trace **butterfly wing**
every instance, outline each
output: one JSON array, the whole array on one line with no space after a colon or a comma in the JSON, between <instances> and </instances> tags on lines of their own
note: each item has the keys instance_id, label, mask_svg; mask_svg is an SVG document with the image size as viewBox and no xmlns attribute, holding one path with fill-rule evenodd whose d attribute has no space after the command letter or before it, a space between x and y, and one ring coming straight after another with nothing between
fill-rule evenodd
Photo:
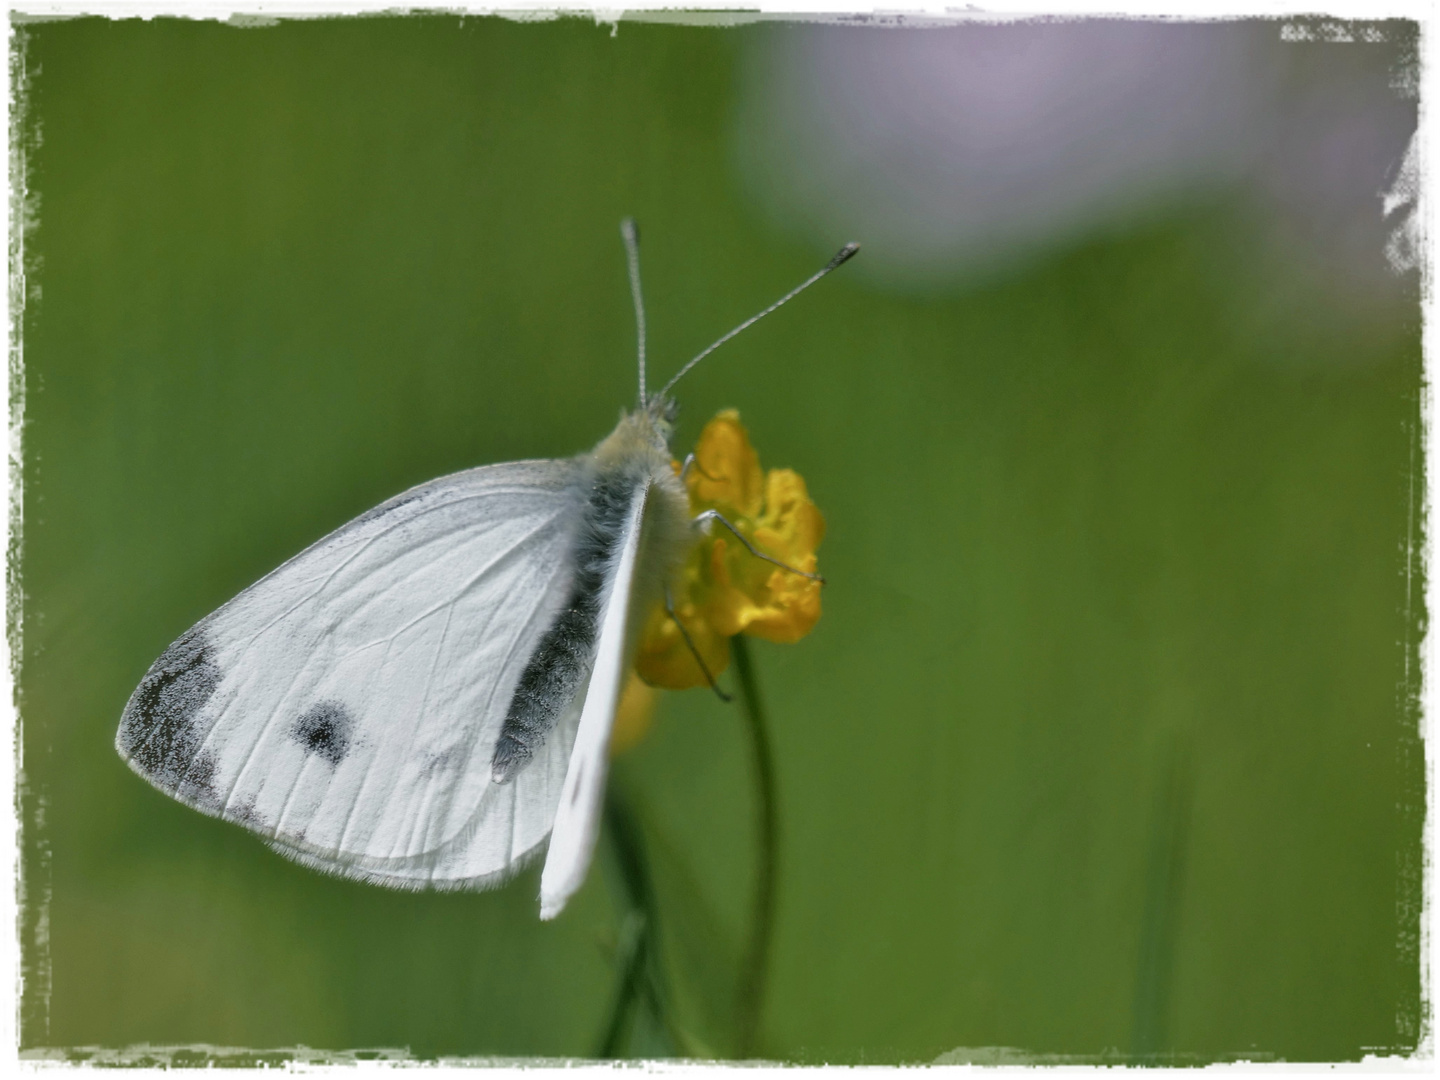
<instances>
[{"instance_id":1,"label":"butterfly wing","mask_svg":"<svg viewBox=\"0 0 1440 1080\"><path fill-rule=\"evenodd\" d=\"M572 571L568 557L583 506L581 461L551 461L487 466L431 481L384 503L324 538L197 624L157 659L127 704L116 740L120 755L149 782L196 809L242 824L266 837L282 853L327 871L403 887L481 887L503 878L539 849L550 830L579 715L579 703L562 713L535 757L508 784L491 783L490 756L526 660L567 598Z\"/></svg>"},{"instance_id":2,"label":"butterfly wing","mask_svg":"<svg viewBox=\"0 0 1440 1080\"><path fill-rule=\"evenodd\" d=\"M601 625L594 665L585 691L577 731L563 784L541 881L541 919L554 919L584 881L599 831L608 766L609 743L629 658L628 641L635 601L642 528L649 492L643 485L638 490L629 512Z\"/></svg>"}]
</instances>

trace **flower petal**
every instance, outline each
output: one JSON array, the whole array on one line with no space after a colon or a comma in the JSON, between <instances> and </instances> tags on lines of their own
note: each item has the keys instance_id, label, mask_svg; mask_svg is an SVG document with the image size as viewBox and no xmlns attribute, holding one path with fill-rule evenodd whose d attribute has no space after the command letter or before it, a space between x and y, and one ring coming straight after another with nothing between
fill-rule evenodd
<instances>
[{"instance_id":1,"label":"flower petal","mask_svg":"<svg viewBox=\"0 0 1440 1080\"><path fill-rule=\"evenodd\" d=\"M758 457L735 409L723 410L705 426L696 447L694 465L686 478L693 511L715 508L732 520L736 516L753 517L760 512L764 499L763 478Z\"/></svg>"},{"instance_id":2,"label":"flower petal","mask_svg":"<svg viewBox=\"0 0 1440 1080\"><path fill-rule=\"evenodd\" d=\"M707 680L694 655L698 651L712 675L718 676L730 663L729 637L742 632L785 644L807 635L821 616L820 583L784 567L814 573L817 565L815 552L825 533L825 520L809 497L804 480L791 469L764 471L735 410L722 411L706 425L697 444L695 464L685 477L692 514L715 508L757 549L785 566L755 556L731 531L717 524L708 537L699 537L670 585L677 615L695 647L693 651L673 618L659 604L647 617L635 662L638 675L651 686L678 689L705 685Z\"/></svg>"},{"instance_id":3,"label":"flower petal","mask_svg":"<svg viewBox=\"0 0 1440 1080\"><path fill-rule=\"evenodd\" d=\"M677 624L660 603L648 615L641 635L635 663L636 671L645 682L654 687L675 690L707 685L707 680ZM687 632L713 676L718 676L729 664L728 642L702 617L688 597L694 591L687 587L678 596L677 616L684 621Z\"/></svg>"},{"instance_id":4,"label":"flower petal","mask_svg":"<svg viewBox=\"0 0 1440 1080\"><path fill-rule=\"evenodd\" d=\"M633 670L623 691L618 705L609 748L611 756L624 752L642 740L651 726L660 691L642 681Z\"/></svg>"}]
</instances>

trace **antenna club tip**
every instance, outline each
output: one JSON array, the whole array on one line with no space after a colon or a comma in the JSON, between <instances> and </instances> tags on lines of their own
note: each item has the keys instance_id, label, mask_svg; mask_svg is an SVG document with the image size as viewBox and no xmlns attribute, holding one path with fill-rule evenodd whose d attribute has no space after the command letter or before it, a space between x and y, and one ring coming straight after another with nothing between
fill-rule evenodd
<instances>
[{"instance_id":1,"label":"antenna club tip","mask_svg":"<svg viewBox=\"0 0 1440 1080\"><path fill-rule=\"evenodd\" d=\"M627 216L622 219L620 223L620 230L623 238L632 242L638 239L638 228L634 217Z\"/></svg>"},{"instance_id":2,"label":"antenna club tip","mask_svg":"<svg viewBox=\"0 0 1440 1080\"><path fill-rule=\"evenodd\" d=\"M852 241L846 244L832 259L827 267L827 270L836 268L851 258L859 252L861 245L857 242Z\"/></svg>"}]
</instances>

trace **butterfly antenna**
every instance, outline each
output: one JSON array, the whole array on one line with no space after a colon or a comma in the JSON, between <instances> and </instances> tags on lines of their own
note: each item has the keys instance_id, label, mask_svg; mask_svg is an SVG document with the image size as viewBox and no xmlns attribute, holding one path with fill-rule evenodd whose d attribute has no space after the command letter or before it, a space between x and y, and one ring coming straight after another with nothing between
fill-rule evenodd
<instances>
[{"instance_id":1,"label":"butterfly antenna","mask_svg":"<svg viewBox=\"0 0 1440 1080\"><path fill-rule=\"evenodd\" d=\"M860 245L854 241L847 244L820 270L765 309L740 324L720 338L689 361L667 382L660 392L660 396L665 397L678 380L701 360L726 342L774 311L847 261L859 251Z\"/></svg>"},{"instance_id":2,"label":"butterfly antenna","mask_svg":"<svg viewBox=\"0 0 1440 1080\"><path fill-rule=\"evenodd\" d=\"M639 401L642 410L647 404L646 379L646 327L640 275L638 229L633 218L627 217L619 224L626 249L629 277L636 318L638 345Z\"/></svg>"}]
</instances>

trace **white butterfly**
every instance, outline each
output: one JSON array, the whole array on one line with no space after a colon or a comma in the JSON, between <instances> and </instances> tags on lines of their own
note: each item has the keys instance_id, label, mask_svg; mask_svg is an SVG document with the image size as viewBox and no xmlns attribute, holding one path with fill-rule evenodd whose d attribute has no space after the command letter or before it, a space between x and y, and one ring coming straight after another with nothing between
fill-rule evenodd
<instances>
[{"instance_id":1,"label":"white butterfly","mask_svg":"<svg viewBox=\"0 0 1440 1080\"><path fill-rule=\"evenodd\" d=\"M501 883L549 847L541 881L541 918L554 918L584 880L598 833L612 725L639 624L710 516L691 522L685 489L673 471L668 443L675 408L667 392L699 359L848 259L859 247L849 244L818 274L696 356L655 396L645 394L644 320L634 226L623 222L639 335L640 403L594 451L568 460L526 461L475 468L421 484L370 510L312 545L191 628L152 665L124 709L115 744L122 758L145 779L187 805L253 829L282 854L323 871L399 888L482 889Z\"/></svg>"}]
</instances>

